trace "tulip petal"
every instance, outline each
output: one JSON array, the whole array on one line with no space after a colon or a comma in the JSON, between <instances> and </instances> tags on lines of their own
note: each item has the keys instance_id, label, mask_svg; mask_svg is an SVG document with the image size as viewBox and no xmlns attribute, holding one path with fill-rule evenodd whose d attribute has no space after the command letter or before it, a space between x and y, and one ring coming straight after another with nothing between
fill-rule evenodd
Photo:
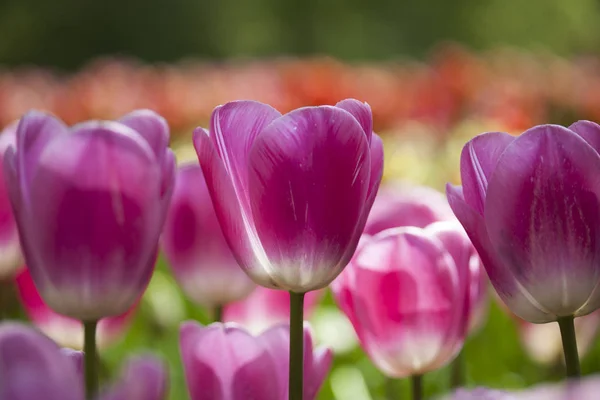
<instances>
[{"instance_id":1,"label":"tulip petal","mask_svg":"<svg viewBox=\"0 0 600 400\"><path fill-rule=\"evenodd\" d=\"M507 148L499 161L489 186L485 209L485 219L489 237L498 255L517 280L523 285L548 313L558 317L572 315L584 306L600 278L600 174L600 156L577 135L564 127L547 125L533 128L522 135Z\"/></svg>"},{"instance_id":2,"label":"tulip petal","mask_svg":"<svg viewBox=\"0 0 600 400\"><path fill-rule=\"evenodd\" d=\"M267 273L278 274L274 278L282 289L305 292L323 287L336 277L345 265L340 265L348 249L354 242L357 223L361 218L365 204L370 173L369 147L363 131L358 122L345 111L334 107L323 106L298 109L274 121L256 139L250 155L249 186L255 225L262 244L271 261L278 269Z\"/></svg>"},{"instance_id":3,"label":"tulip petal","mask_svg":"<svg viewBox=\"0 0 600 400\"><path fill-rule=\"evenodd\" d=\"M499 158L508 145L515 139L506 133L498 132L488 132L480 135L474 138L466 144L462 151L460 164L461 178L463 185L464 199L474 210L483 215L488 183L495 168Z\"/></svg>"},{"instance_id":4,"label":"tulip petal","mask_svg":"<svg viewBox=\"0 0 600 400\"><path fill-rule=\"evenodd\" d=\"M582 120L575 123L568 127L568 129L576 133L580 136L600 154L600 125L593 122L589 121Z\"/></svg>"},{"instance_id":5,"label":"tulip petal","mask_svg":"<svg viewBox=\"0 0 600 400\"><path fill-rule=\"evenodd\" d=\"M216 108L211 116L210 138L229 176L241 205L243 214L247 217L251 216L250 198L248 184L248 162L252 146L257 136L264 128L281 115L278 111L266 104L254 101L235 101Z\"/></svg>"},{"instance_id":6,"label":"tulip petal","mask_svg":"<svg viewBox=\"0 0 600 400\"><path fill-rule=\"evenodd\" d=\"M347 111L355 117L363 129L367 137L368 142L370 143L373 129L373 118L371 108L368 103L359 101L355 99L346 99L339 102L334 106L343 109Z\"/></svg>"},{"instance_id":7,"label":"tulip petal","mask_svg":"<svg viewBox=\"0 0 600 400\"><path fill-rule=\"evenodd\" d=\"M98 318L121 314L131 307L147 283L154 263L156 238L161 228L161 210L156 198L159 194L160 171L145 141L129 128L119 123L102 122L82 124L70 135L65 135L51 142L40 155L36 172L32 179L31 202L27 220L22 222L25 255L34 281L46 303L54 310L77 319ZM94 277L92 287L82 286L79 282L89 282L89 275ZM93 310L104 315L79 315ZM105 298L100 308L97 303L98 296ZM69 148L71 152L65 153L63 148Z\"/></svg>"},{"instance_id":8,"label":"tulip petal","mask_svg":"<svg viewBox=\"0 0 600 400\"><path fill-rule=\"evenodd\" d=\"M553 320L524 287L516 281L511 272L498 257L489 239L484 220L472 207L465 202L462 191L462 187L458 187L448 184L446 188L449 203L453 211L467 233L477 251L483 265L491 282L499 296L516 315L530 322L548 322Z\"/></svg>"},{"instance_id":9,"label":"tulip petal","mask_svg":"<svg viewBox=\"0 0 600 400\"><path fill-rule=\"evenodd\" d=\"M19 323L2 323L0 327L0 399L11 399L80 400L84 399L82 382L77 378L75 365L69 357L63 355L57 345L48 338L35 330Z\"/></svg>"},{"instance_id":10,"label":"tulip petal","mask_svg":"<svg viewBox=\"0 0 600 400\"><path fill-rule=\"evenodd\" d=\"M39 156L51 140L68 132L68 128L62 121L51 115L37 111L30 111L22 117L17 128L17 132L16 145L19 156L17 161L22 175L20 177L24 198L29 199L28 187L35 171Z\"/></svg>"},{"instance_id":11,"label":"tulip petal","mask_svg":"<svg viewBox=\"0 0 600 400\"><path fill-rule=\"evenodd\" d=\"M257 236L250 216L245 214L236 195L235 189L225 167L209 137L204 129L199 128L194 131L194 144L207 186L210 193L215 212L226 240L240 266L246 270L255 282L263 286L272 288L276 287L269 276L261 273L263 266L270 266L269 261L264 253L261 243Z\"/></svg>"},{"instance_id":12,"label":"tulip petal","mask_svg":"<svg viewBox=\"0 0 600 400\"><path fill-rule=\"evenodd\" d=\"M155 155L157 160L161 161L165 154L165 150L168 146L169 140L169 127L165 119L153 111L146 109L138 109L122 117L119 122L131 128L144 138L147 142Z\"/></svg>"}]
</instances>

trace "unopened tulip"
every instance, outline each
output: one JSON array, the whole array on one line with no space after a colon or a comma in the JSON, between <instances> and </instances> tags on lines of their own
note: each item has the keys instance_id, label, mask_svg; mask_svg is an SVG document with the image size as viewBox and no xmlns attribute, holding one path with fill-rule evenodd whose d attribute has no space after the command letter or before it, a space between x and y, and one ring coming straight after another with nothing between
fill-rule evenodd
<instances>
[{"instance_id":1,"label":"unopened tulip","mask_svg":"<svg viewBox=\"0 0 600 400\"><path fill-rule=\"evenodd\" d=\"M465 274L460 274L449 251L434 232L411 227L386 230L370 238L365 238L350 265L332 285L335 299L352 323L363 348L377 367L389 377L417 376L442 367L452 360L461 348L468 325L469 284Z\"/></svg>"},{"instance_id":2,"label":"unopened tulip","mask_svg":"<svg viewBox=\"0 0 600 400\"><path fill-rule=\"evenodd\" d=\"M263 286L301 293L325 287L343 270L354 252L379 185L383 167L383 152L381 139L372 132L372 114L369 106L354 100L345 100L334 106L308 107L294 110L284 116L268 105L251 101L232 102L216 108L211 116L210 133L200 128L194 132L195 148L224 234L237 260L255 282Z\"/></svg>"},{"instance_id":3,"label":"unopened tulip","mask_svg":"<svg viewBox=\"0 0 600 400\"><path fill-rule=\"evenodd\" d=\"M5 175L26 261L36 287L47 305L55 311L73 318L89 321L122 314L132 307L146 288L153 271L158 243L171 195L175 172L174 155L167 147L169 139L168 127L163 119L152 111L140 110L127 115L118 121L89 121L69 128L53 116L38 112L30 112L22 118L17 128L16 149L9 149L5 156Z\"/></svg>"},{"instance_id":4,"label":"unopened tulip","mask_svg":"<svg viewBox=\"0 0 600 400\"><path fill-rule=\"evenodd\" d=\"M74 349L82 349L84 334L81 321L56 313L46 305L35 287L28 270L26 267L16 278L18 293L28 317L40 330L62 347L66 347ZM134 307L122 315L101 319L98 324L97 333L97 346L101 349L111 345L125 334L133 315Z\"/></svg>"},{"instance_id":5,"label":"unopened tulip","mask_svg":"<svg viewBox=\"0 0 600 400\"><path fill-rule=\"evenodd\" d=\"M239 323L251 332L257 334L261 333L270 328L281 323L288 323L290 316L290 294L284 291L265 288L259 286L245 299L229 304L224 308L223 321ZM309 292L306 294L304 304L304 319L308 320L316 308L323 295L323 290Z\"/></svg>"},{"instance_id":6,"label":"unopened tulip","mask_svg":"<svg viewBox=\"0 0 600 400\"><path fill-rule=\"evenodd\" d=\"M171 203L161 238L162 248L178 282L187 296L196 302L211 309L244 298L254 289L255 285L240 267L233 255L222 233L200 166L187 163L178 170Z\"/></svg>"},{"instance_id":7,"label":"unopened tulip","mask_svg":"<svg viewBox=\"0 0 600 400\"><path fill-rule=\"evenodd\" d=\"M167 372L163 363L151 356L138 356L129 360L125 366L118 382L108 389L101 395L99 400L165 400L168 392L168 379Z\"/></svg>"},{"instance_id":8,"label":"unopened tulip","mask_svg":"<svg viewBox=\"0 0 600 400\"><path fill-rule=\"evenodd\" d=\"M59 347L49 338L24 324L5 322L0 325L0 399L5 400L84 400L84 395L82 381L78 377L76 365L70 357L62 354Z\"/></svg>"},{"instance_id":9,"label":"unopened tulip","mask_svg":"<svg viewBox=\"0 0 600 400\"><path fill-rule=\"evenodd\" d=\"M533 324L520 319L517 321L521 342L525 350L531 359L540 364L552 364L562 360L562 342L559 327L555 324ZM597 336L600 325L600 310L591 314L575 319L574 324L577 341L578 354L582 357L589 351Z\"/></svg>"},{"instance_id":10,"label":"unopened tulip","mask_svg":"<svg viewBox=\"0 0 600 400\"><path fill-rule=\"evenodd\" d=\"M14 219L13 214L3 173L3 160L4 154L8 148L15 145L17 123L13 123L4 129L0 134L0 281L11 278L18 270L22 265L22 256L19 241L17 226Z\"/></svg>"},{"instance_id":11,"label":"unopened tulip","mask_svg":"<svg viewBox=\"0 0 600 400\"><path fill-rule=\"evenodd\" d=\"M533 127L516 138L505 133L492 132L480 135L468 142L463 149L461 159L462 187L447 186L447 194L451 207L469 235L479 254L492 284L506 305L518 316L530 322L540 323L589 314L600 306L600 291L596 290L600 281L600 174L600 125L587 121L580 121L567 128L556 125L544 125Z\"/></svg>"},{"instance_id":12,"label":"unopened tulip","mask_svg":"<svg viewBox=\"0 0 600 400\"><path fill-rule=\"evenodd\" d=\"M180 338L180 348L186 379L191 400L243 400L250 399L273 400L287 400L287 393L289 360L287 350L290 341L288 325L280 325L270 329L256 337L234 324L215 323L205 327L193 322L186 322L181 325ZM304 400L314 400L331 366L332 354L330 350L322 348L313 349L310 331L305 327L304 336Z\"/></svg>"}]
</instances>

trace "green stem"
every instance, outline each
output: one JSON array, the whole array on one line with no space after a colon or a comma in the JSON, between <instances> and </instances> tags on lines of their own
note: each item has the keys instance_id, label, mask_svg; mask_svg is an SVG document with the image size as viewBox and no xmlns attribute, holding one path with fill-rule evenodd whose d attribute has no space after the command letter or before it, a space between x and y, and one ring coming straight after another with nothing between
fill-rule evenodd
<instances>
[{"instance_id":1,"label":"green stem","mask_svg":"<svg viewBox=\"0 0 600 400\"><path fill-rule=\"evenodd\" d=\"M83 321L84 331L84 373L85 377L86 399L93 399L98 391L98 376L99 372L98 367L98 359L96 343L96 333L97 321Z\"/></svg>"},{"instance_id":2,"label":"green stem","mask_svg":"<svg viewBox=\"0 0 600 400\"><path fill-rule=\"evenodd\" d=\"M223 305L216 305L214 309L214 322L222 322L223 320L223 312L224 308Z\"/></svg>"},{"instance_id":3,"label":"green stem","mask_svg":"<svg viewBox=\"0 0 600 400\"><path fill-rule=\"evenodd\" d=\"M386 377L385 382L385 390L386 398L389 400L394 400L398 398L398 389L396 386L396 380L392 378L388 377Z\"/></svg>"},{"instance_id":4,"label":"green stem","mask_svg":"<svg viewBox=\"0 0 600 400\"><path fill-rule=\"evenodd\" d=\"M451 380L450 384L453 389L465 386L465 359L462 350L454 360L451 365Z\"/></svg>"},{"instance_id":5,"label":"green stem","mask_svg":"<svg viewBox=\"0 0 600 400\"><path fill-rule=\"evenodd\" d=\"M290 292L290 335L289 380L289 400L303 400L303 323L303 315L304 293L298 293Z\"/></svg>"},{"instance_id":6,"label":"green stem","mask_svg":"<svg viewBox=\"0 0 600 400\"><path fill-rule=\"evenodd\" d=\"M574 324L574 316L562 317L557 320L560 330L566 367L566 374L567 378L576 378L580 376L580 366Z\"/></svg>"},{"instance_id":7,"label":"green stem","mask_svg":"<svg viewBox=\"0 0 600 400\"><path fill-rule=\"evenodd\" d=\"M414 375L411 377L412 399L413 400L422 400L423 398L423 386L422 375Z\"/></svg>"}]
</instances>

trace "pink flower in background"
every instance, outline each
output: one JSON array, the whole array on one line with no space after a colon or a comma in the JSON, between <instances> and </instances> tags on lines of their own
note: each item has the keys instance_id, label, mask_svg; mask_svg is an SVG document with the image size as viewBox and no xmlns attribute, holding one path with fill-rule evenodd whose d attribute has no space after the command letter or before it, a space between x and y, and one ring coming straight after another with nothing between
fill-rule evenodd
<instances>
[{"instance_id":1,"label":"pink flower in background","mask_svg":"<svg viewBox=\"0 0 600 400\"><path fill-rule=\"evenodd\" d=\"M374 235L384 230L397 227L410 226L437 231L440 239L447 238L450 249L458 270L470 280L470 332L476 331L482 326L486 318L488 305L487 286L487 277L481 265L481 261L468 237L452 212L447 200L443 194L429 187L406 183L385 184L380 188L365 227L365 235ZM462 235L456 233L460 231Z\"/></svg>"},{"instance_id":2,"label":"pink flower in background","mask_svg":"<svg viewBox=\"0 0 600 400\"><path fill-rule=\"evenodd\" d=\"M4 129L0 134L0 280L11 278L23 264L17 226L15 222L3 173L4 168L3 163L4 154L9 147L15 146L16 140L17 121Z\"/></svg>"},{"instance_id":3,"label":"pink flower in background","mask_svg":"<svg viewBox=\"0 0 600 400\"><path fill-rule=\"evenodd\" d=\"M77 349L83 349L83 326L81 321L61 315L55 312L46 305L36 289L28 269L24 268L16 278L17 287L20 299L29 318L39 329L62 347ZM135 311L135 306L123 315L101 319L97 328L97 344L100 349L109 346L125 335Z\"/></svg>"},{"instance_id":4,"label":"pink flower in background","mask_svg":"<svg viewBox=\"0 0 600 400\"><path fill-rule=\"evenodd\" d=\"M385 374L392 377L404 377L422 374L442 367L451 361L461 349L469 324L470 289L468 274L460 273L452 257L462 249L454 249L452 243L460 243L463 232L456 230L452 239L450 232L431 229L427 230L411 227L405 227L386 230L372 237L364 237L360 247L349 266L331 286L337 303L352 322L362 347L376 366Z\"/></svg>"},{"instance_id":5,"label":"pink flower in background","mask_svg":"<svg viewBox=\"0 0 600 400\"><path fill-rule=\"evenodd\" d=\"M239 266L224 238L200 166L196 164L186 164L178 169L173 195L161 239L162 248L176 278L186 295L198 304L211 308L243 299L256 287L253 282Z\"/></svg>"},{"instance_id":6,"label":"pink flower in background","mask_svg":"<svg viewBox=\"0 0 600 400\"><path fill-rule=\"evenodd\" d=\"M194 144L224 234L237 260L255 282L263 286L301 293L325 287L340 273L352 257L378 189L383 169L383 149L381 139L372 132L372 114L368 104L348 99L334 106L304 107L283 115L268 105L251 101L232 102L216 108L212 114L209 134L201 127L194 132Z\"/></svg>"},{"instance_id":7,"label":"pink flower in background","mask_svg":"<svg viewBox=\"0 0 600 400\"><path fill-rule=\"evenodd\" d=\"M240 324L253 333L258 334L272 327L281 323L288 323L290 318L290 294L285 291L265 288L258 286L250 295L244 299L227 305L224 309L223 318L223 322L235 322ZM304 318L308 320L316 308L324 293L322 290L308 292L305 296L304 305Z\"/></svg>"},{"instance_id":8,"label":"pink flower in background","mask_svg":"<svg viewBox=\"0 0 600 400\"><path fill-rule=\"evenodd\" d=\"M477 249L490 280L505 304L518 316L530 322L539 323L554 321L561 317L586 315L600 307L600 292L597 288L600 277L600 177L600 125L587 121L580 121L567 128L556 125L544 125L533 127L516 138L505 133L492 132L479 135L466 144L461 154L461 176L463 187L448 185L447 193L450 204Z\"/></svg>"},{"instance_id":9,"label":"pink flower in background","mask_svg":"<svg viewBox=\"0 0 600 400\"><path fill-rule=\"evenodd\" d=\"M137 110L116 121L89 121L69 128L53 116L38 112L30 112L21 119L17 129L16 147L6 151L4 170L26 262L36 286L46 304L56 312L82 320L94 320L122 314L132 307L146 289L154 268L159 238L167 211L175 176L174 154L168 148L169 130L163 118L148 110Z\"/></svg>"},{"instance_id":10,"label":"pink flower in background","mask_svg":"<svg viewBox=\"0 0 600 400\"><path fill-rule=\"evenodd\" d=\"M246 400L250 399L271 400L286 400L288 395L289 341L289 327L285 325L278 325L257 336L252 335L235 324L227 324L215 323L205 327L195 322L186 322L181 325L180 334L180 350L188 388L191 400ZM315 400L318 392L329 371L332 361L332 352L325 348L313 348L310 330L305 326L304 335L304 400Z\"/></svg>"}]
</instances>

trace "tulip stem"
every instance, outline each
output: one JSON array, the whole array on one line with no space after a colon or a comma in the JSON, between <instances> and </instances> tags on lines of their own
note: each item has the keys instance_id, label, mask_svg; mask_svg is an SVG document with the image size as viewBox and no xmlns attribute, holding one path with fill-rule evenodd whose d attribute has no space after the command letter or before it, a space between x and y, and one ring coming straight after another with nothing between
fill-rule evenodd
<instances>
[{"instance_id":1,"label":"tulip stem","mask_svg":"<svg viewBox=\"0 0 600 400\"><path fill-rule=\"evenodd\" d=\"M222 304L215 306L214 311L214 322L222 322L223 318L223 312L224 308Z\"/></svg>"},{"instance_id":2,"label":"tulip stem","mask_svg":"<svg viewBox=\"0 0 600 400\"><path fill-rule=\"evenodd\" d=\"M450 383L452 389L456 388L461 387L465 385L465 360L462 350L454 360L451 365L451 381Z\"/></svg>"},{"instance_id":3,"label":"tulip stem","mask_svg":"<svg viewBox=\"0 0 600 400\"><path fill-rule=\"evenodd\" d=\"M574 319L573 315L568 317L562 317L557 320L560 330L565 360L567 378L576 378L580 376L580 366L574 324Z\"/></svg>"},{"instance_id":4,"label":"tulip stem","mask_svg":"<svg viewBox=\"0 0 600 400\"><path fill-rule=\"evenodd\" d=\"M304 339L303 330L303 319L304 293L298 293L290 292L290 335L289 380L289 400L303 400L303 344Z\"/></svg>"},{"instance_id":5,"label":"tulip stem","mask_svg":"<svg viewBox=\"0 0 600 400\"><path fill-rule=\"evenodd\" d=\"M96 335L97 321L83 321L84 331L84 367L85 381L86 399L93 399L98 391L98 376L99 372L98 367L98 359L96 341Z\"/></svg>"},{"instance_id":6,"label":"tulip stem","mask_svg":"<svg viewBox=\"0 0 600 400\"><path fill-rule=\"evenodd\" d=\"M413 400L422 400L423 398L423 384L422 375L414 375L411 377L412 399Z\"/></svg>"}]
</instances>

